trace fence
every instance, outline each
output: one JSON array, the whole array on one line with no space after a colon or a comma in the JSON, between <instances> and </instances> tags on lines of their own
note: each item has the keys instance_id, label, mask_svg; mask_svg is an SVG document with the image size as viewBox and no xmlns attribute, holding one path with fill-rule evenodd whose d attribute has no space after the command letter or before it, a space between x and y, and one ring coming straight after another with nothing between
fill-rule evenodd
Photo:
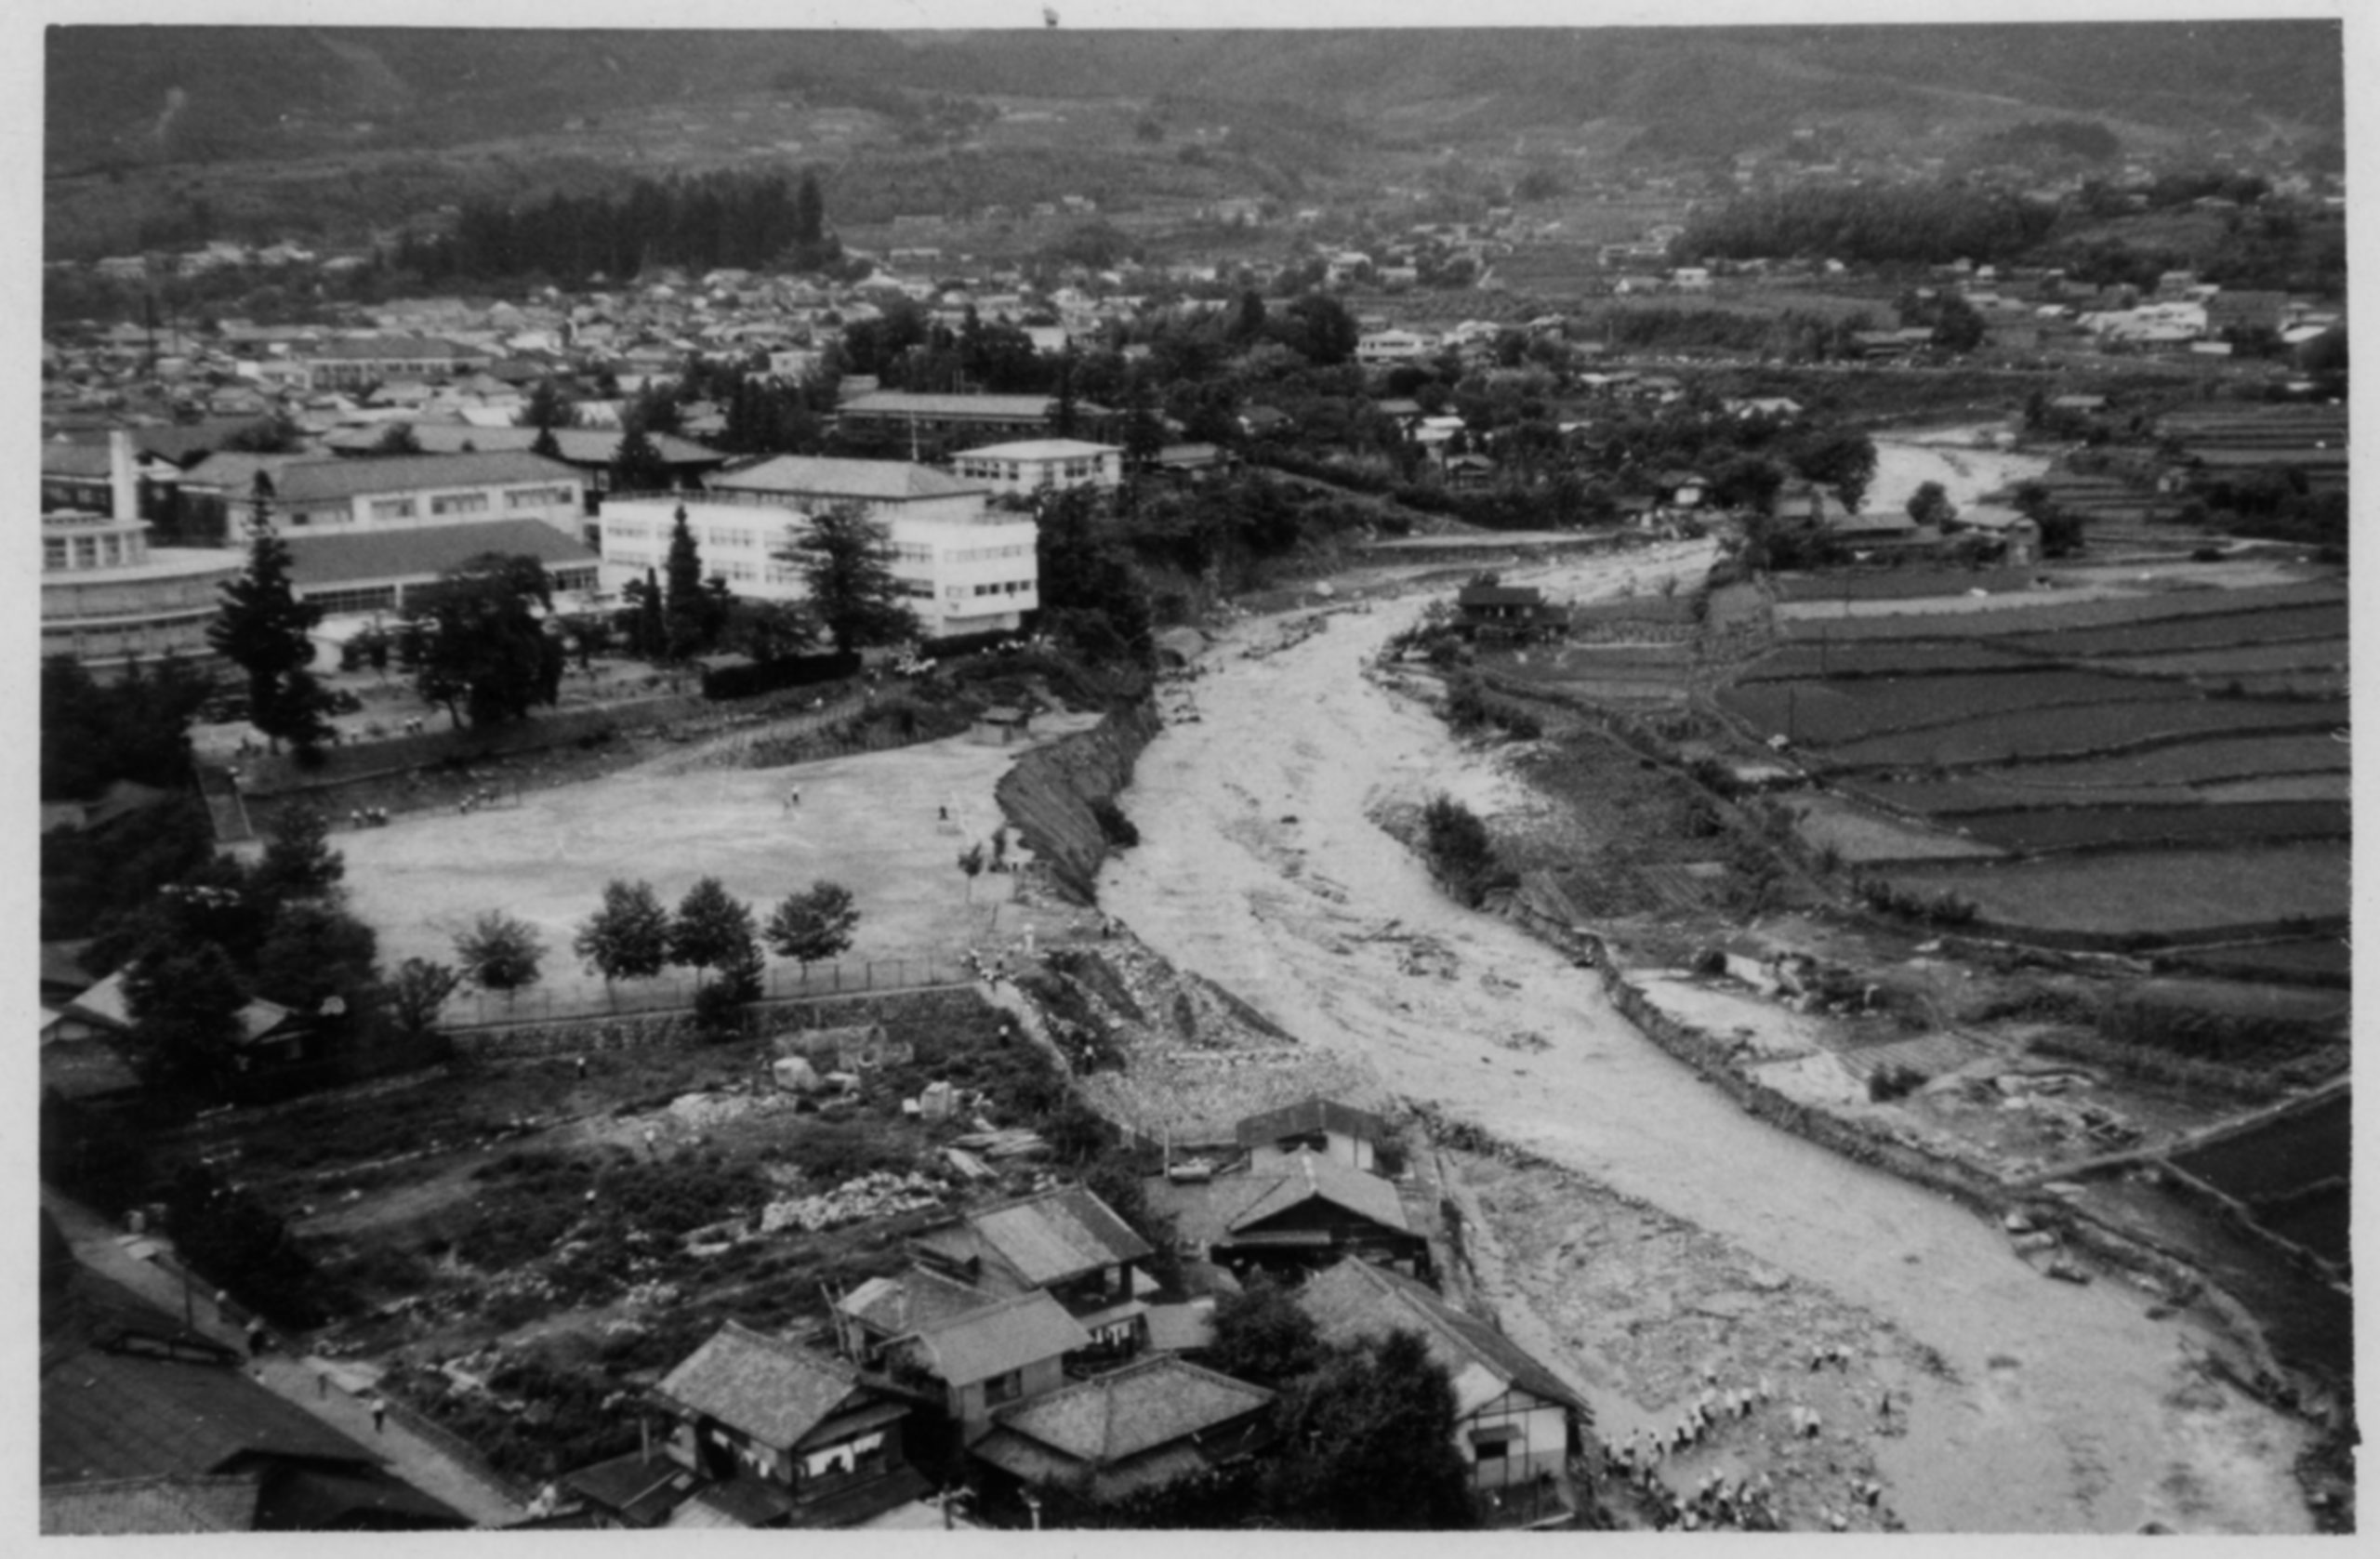
<instances>
[{"instance_id":1,"label":"fence","mask_svg":"<svg viewBox=\"0 0 2380 1559\"><path fill-rule=\"evenodd\" d=\"M443 1009L442 1028L505 1026L608 1018L692 1010L698 986L693 977L670 975L617 986L610 991L535 991L510 997L485 992L457 993ZM807 967L772 967L765 972L761 1001L907 990L971 983L975 976L959 961L920 958L840 961Z\"/></svg>"}]
</instances>

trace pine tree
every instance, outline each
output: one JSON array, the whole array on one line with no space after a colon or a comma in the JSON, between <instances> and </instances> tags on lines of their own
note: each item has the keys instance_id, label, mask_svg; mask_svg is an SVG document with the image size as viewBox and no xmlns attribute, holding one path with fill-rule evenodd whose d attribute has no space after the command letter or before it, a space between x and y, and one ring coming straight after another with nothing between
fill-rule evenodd
<instances>
[{"instance_id":1,"label":"pine tree","mask_svg":"<svg viewBox=\"0 0 2380 1559\"><path fill-rule=\"evenodd\" d=\"M889 530L853 506L834 506L813 517L808 532L776 557L802 567L813 609L840 652L898 642L917 635L917 619L904 599L901 583L891 569Z\"/></svg>"},{"instance_id":2,"label":"pine tree","mask_svg":"<svg viewBox=\"0 0 2380 1559\"><path fill-rule=\"evenodd\" d=\"M641 418L630 417L613 456L613 488L617 493L665 491L671 482L670 469Z\"/></svg>"},{"instance_id":3,"label":"pine tree","mask_svg":"<svg viewBox=\"0 0 2380 1559\"><path fill-rule=\"evenodd\" d=\"M243 670L247 679L251 721L276 748L283 738L309 746L329 733L321 689L302 671L317 653L310 632L323 618L321 607L298 600L293 587L291 553L271 524L271 483L260 471L252 495L249 568L221 587L218 619L207 628L209 645Z\"/></svg>"},{"instance_id":4,"label":"pine tree","mask_svg":"<svg viewBox=\"0 0 2380 1559\"><path fill-rule=\"evenodd\" d=\"M668 631L663 592L654 570L649 566L639 592L636 631L640 653L649 659L664 659L668 653Z\"/></svg>"},{"instance_id":5,"label":"pine tree","mask_svg":"<svg viewBox=\"0 0 2380 1559\"><path fill-rule=\"evenodd\" d=\"M666 562L667 570L664 601L666 651L669 659L684 659L707 648L707 624L710 613L706 601L699 556L683 505L677 507Z\"/></svg>"}]
</instances>

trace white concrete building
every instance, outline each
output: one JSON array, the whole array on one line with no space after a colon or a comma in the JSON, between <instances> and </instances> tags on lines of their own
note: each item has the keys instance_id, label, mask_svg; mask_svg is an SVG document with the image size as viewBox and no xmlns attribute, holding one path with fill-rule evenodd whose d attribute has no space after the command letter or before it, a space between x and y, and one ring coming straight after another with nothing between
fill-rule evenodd
<instances>
[{"instance_id":1,"label":"white concrete building","mask_svg":"<svg viewBox=\"0 0 2380 1559\"><path fill-rule=\"evenodd\" d=\"M1059 490L1088 486L1109 491L1121 483L1121 447L1059 438L1003 443L967 450L953 456L953 467L961 481L983 485L1000 494L1028 495L1045 487Z\"/></svg>"},{"instance_id":2,"label":"white concrete building","mask_svg":"<svg viewBox=\"0 0 2380 1559\"><path fill-rule=\"evenodd\" d=\"M1024 614L1038 609L1038 526L1029 515L985 510L979 498L968 511L909 511L906 506L889 506L875 515L889 530L890 562L926 638L1012 630L1021 626ZM790 507L770 503L631 499L606 501L602 521L602 588L614 594L651 571L665 572L676 511L684 509L705 577L721 576L734 595L760 601L800 601L808 594L800 561L787 557L808 526L808 514Z\"/></svg>"}]
</instances>

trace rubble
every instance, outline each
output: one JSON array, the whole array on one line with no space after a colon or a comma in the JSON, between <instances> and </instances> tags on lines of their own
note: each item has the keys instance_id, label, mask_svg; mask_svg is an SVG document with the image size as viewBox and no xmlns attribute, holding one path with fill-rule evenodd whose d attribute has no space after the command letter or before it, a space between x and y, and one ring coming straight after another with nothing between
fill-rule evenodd
<instances>
[{"instance_id":1,"label":"rubble","mask_svg":"<svg viewBox=\"0 0 2380 1559\"><path fill-rule=\"evenodd\" d=\"M827 1192L798 1199L770 1202L761 1211L760 1232L771 1235L792 1227L810 1234L860 1222L941 1206L941 1186L916 1171L903 1176L880 1170L845 1182Z\"/></svg>"}]
</instances>

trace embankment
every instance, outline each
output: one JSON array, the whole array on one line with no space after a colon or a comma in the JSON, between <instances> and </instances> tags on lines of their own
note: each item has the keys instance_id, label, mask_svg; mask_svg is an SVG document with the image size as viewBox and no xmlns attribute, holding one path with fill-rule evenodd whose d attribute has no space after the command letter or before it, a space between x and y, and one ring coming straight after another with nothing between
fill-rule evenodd
<instances>
[{"instance_id":1,"label":"embankment","mask_svg":"<svg viewBox=\"0 0 2380 1559\"><path fill-rule=\"evenodd\" d=\"M1137 758L1161 728L1154 706L1144 700L1110 713L1097 726L1029 751L999 780L995 796L1003 813L1066 895L1083 904L1093 902L1097 876L1111 845L1093 803L1110 801L1130 784Z\"/></svg>"}]
</instances>

